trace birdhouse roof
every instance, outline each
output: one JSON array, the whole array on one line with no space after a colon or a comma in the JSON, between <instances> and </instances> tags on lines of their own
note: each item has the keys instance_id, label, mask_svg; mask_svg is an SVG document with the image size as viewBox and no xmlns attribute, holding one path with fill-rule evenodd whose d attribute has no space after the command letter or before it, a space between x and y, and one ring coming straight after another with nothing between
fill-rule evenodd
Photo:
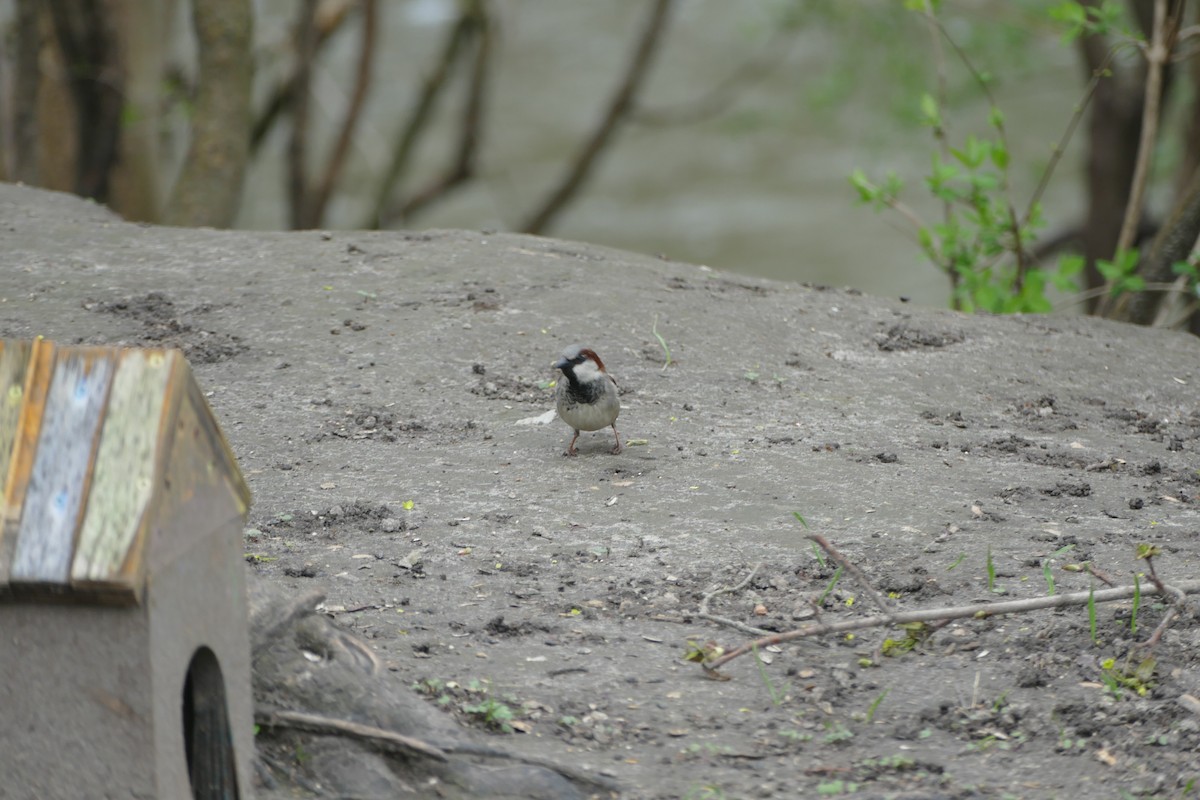
<instances>
[{"instance_id":1,"label":"birdhouse roof","mask_svg":"<svg viewBox=\"0 0 1200 800\"><path fill-rule=\"evenodd\" d=\"M34 341L0 341L0 599L58 599L120 603L138 603L156 567L189 554L214 536L238 535L227 546L240 546L240 532L251 497L232 453L182 353L177 350L103 347L61 347L41 339Z\"/></svg>"}]
</instances>

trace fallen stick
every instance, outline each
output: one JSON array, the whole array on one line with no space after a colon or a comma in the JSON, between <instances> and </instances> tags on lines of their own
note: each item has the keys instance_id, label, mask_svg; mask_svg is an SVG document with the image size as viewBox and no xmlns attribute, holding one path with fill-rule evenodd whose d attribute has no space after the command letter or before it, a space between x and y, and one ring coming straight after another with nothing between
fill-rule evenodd
<instances>
[{"instance_id":1,"label":"fallen stick","mask_svg":"<svg viewBox=\"0 0 1200 800\"><path fill-rule=\"evenodd\" d=\"M284 728L320 734L346 736L366 742L385 750L395 750L410 755L422 756L446 763L449 754L459 754L487 758L507 759L551 770L569 779L603 788L614 793L620 787L613 781L571 766L558 764L548 759L509 752L485 745L479 745L469 742L458 742L442 747L379 727L301 711L276 710L272 711L255 711L255 722L265 728Z\"/></svg>"},{"instance_id":2,"label":"fallen stick","mask_svg":"<svg viewBox=\"0 0 1200 800\"><path fill-rule=\"evenodd\" d=\"M895 609L870 582L865 573L843 555L824 537L818 534L809 534L805 537L821 547L831 559L849 573L868 597L879 610L890 619L894 616Z\"/></svg>"},{"instance_id":3,"label":"fallen stick","mask_svg":"<svg viewBox=\"0 0 1200 800\"><path fill-rule=\"evenodd\" d=\"M767 631L721 616L712 614L708 609L708 605L711 600L719 595L737 592L749 584L762 565L760 561L741 582L731 587L721 587L704 595L701 599L697 616L741 631L748 634L757 636L767 634Z\"/></svg>"},{"instance_id":4,"label":"fallen stick","mask_svg":"<svg viewBox=\"0 0 1200 800\"><path fill-rule=\"evenodd\" d=\"M269 728L290 728L322 734L344 735L388 748L402 751L410 755L419 755L443 762L447 760L446 752L438 747L420 740L377 727L305 712L280 710L281 711L256 712L255 716L257 724Z\"/></svg>"},{"instance_id":5,"label":"fallen stick","mask_svg":"<svg viewBox=\"0 0 1200 800\"><path fill-rule=\"evenodd\" d=\"M908 611L897 611L888 615L879 615L831 623L814 623L795 630L768 636L746 643L702 665L707 672L714 673L718 667L755 649L817 635L851 631L887 625L969 618L981 619L993 616L1026 612L1036 610L1108 602L1131 598L1136 594L1147 595L1165 594L1157 585L1146 587L1123 586L1095 591L1085 591L1020 600ZM1166 593L1171 594L1177 591L1185 595L1200 593L1200 580L1191 580L1165 586Z\"/></svg>"}]
</instances>

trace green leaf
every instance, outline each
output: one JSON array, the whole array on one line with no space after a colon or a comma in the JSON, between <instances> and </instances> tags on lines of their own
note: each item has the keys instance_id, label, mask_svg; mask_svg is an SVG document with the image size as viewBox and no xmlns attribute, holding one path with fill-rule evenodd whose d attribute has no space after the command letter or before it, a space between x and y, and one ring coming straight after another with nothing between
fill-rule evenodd
<instances>
[{"instance_id":1,"label":"green leaf","mask_svg":"<svg viewBox=\"0 0 1200 800\"><path fill-rule=\"evenodd\" d=\"M1068 275L1064 275L1061 271L1055 271L1048 274L1051 282L1058 291L1065 293L1070 293L1077 292L1079 288L1078 282Z\"/></svg>"},{"instance_id":2,"label":"green leaf","mask_svg":"<svg viewBox=\"0 0 1200 800\"><path fill-rule=\"evenodd\" d=\"M1138 250L1126 250L1119 252L1113 262L1122 274L1131 274L1136 271L1138 265L1140 254Z\"/></svg>"},{"instance_id":3,"label":"green leaf","mask_svg":"<svg viewBox=\"0 0 1200 800\"><path fill-rule=\"evenodd\" d=\"M1144 291L1146 283L1143 277L1135 275L1123 278L1117 285L1118 293L1128 292L1133 293Z\"/></svg>"},{"instance_id":4,"label":"green leaf","mask_svg":"<svg viewBox=\"0 0 1200 800\"><path fill-rule=\"evenodd\" d=\"M897 198L900 194L903 187L903 182L894 171L889 171L885 176L883 184L883 192L890 198Z\"/></svg>"},{"instance_id":5,"label":"green leaf","mask_svg":"<svg viewBox=\"0 0 1200 800\"><path fill-rule=\"evenodd\" d=\"M1085 261L1084 257L1076 255L1060 257L1057 266L1057 274L1067 277L1073 276L1081 273L1085 265Z\"/></svg>"},{"instance_id":6,"label":"green leaf","mask_svg":"<svg viewBox=\"0 0 1200 800\"><path fill-rule=\"evenodd\" d=\"M1052 305L1045 296L1045 275L1040 269L1027 272L1018 298L1019 306L1017 310L1023 313L1048 313L1053 310Z\"/></svg>"},{"instance_id":7,"label":"green leaf","mask_svg":"<svg viewBox=\"0 0 1200 800\"><path fill-rule=\"evenodd\" d=\"M1137 616L1141 601L1140 578L1139 573L1135 572L1133 576L1134 580L1134 592L1130 616L1130 634L1136 634L1137 630Z\"/></svg>"},{"instance_id":8,"label":"green leaf","mask_svg":"<svg viewBox=\"0 0 1200 800\"><path fill-rule=\"evenodd\" d=\"M1181 261L1173 264L1171 268L1172 273L1176 275L1186 275L1194 281L1200 278L1200 273L1197 269L1197 265L1186 261Z\"/></svg>"},{"instance_id":9,"label":"green leaf","mask_svg":"<svg viewBox=\"0 0 1200 800\"><path fill-rule=\"evenodd\" d=\"M860 201L864 203L869 203L875 200L878 195L878 189L867 177L865 173L860 169L856 169L850 175L848 179L851 184L858 192Z\"/></svg>"},{"instance_id":10,"label":"green leaf","mask_svg":"<svg viewBox=\"0 0 1200 800\"><path fill-rule=\"evenodd\" d=\"M1139 255L1136 250L1120 252L1113 261L1097 260L1096 265L1097 269L1111 286L1110 294L1114 297L1126 292L1141 292L1145 287L1145 280L1136 274Z\"/></svg>"},{"instance_id":11,"label":"green leaf","mask_svg":"<svg viewBox=\"0 0 1200 800\"><path fill-rule=\"evenodd\" d=\"M933 234L928 227L923 227L918 230L918 241L922 249L931 261L937 262L938 258L934 241Z\"/></svg>"},{"instance_id":12,"label":"green leaf","mask_svg":"<svg viewBox=\"0 0 1200 800\"><path fill-rule=\"evenodd\" d=\"M1062 39L1064 43L1069 43L1083 35L1087 27L1087 12L1080 3L1071 0L1052 7L1048 10L1048 15L1051 20L1060 23L1064 28Z\"/></svg>"},{"instance_id":13,"label":"green leaf","mask_svg":"<svg viewBox=\"0 0 1200 800\"><path fill-rule=\"evenodd\" d=\"M1002 170L1007 169L1009 162L1009 152L1003 142L994 142L991 148L990 157L993 165Z\"/></svg>"},{"instance_id":14,"label":"green leaf","mask_svg":"<svg viewBox=\"0 0 1200 800\"><path fill-rule=\"evenodd\" d=\"M1139 560L1146 560L1161 555L1161 548L1157 546L1144 543L1141 543L1136 546L1135 558Z\"/></svg>"},{"instance_id":15,"label":"green leaf","mask_svg":"<svg viewBox=\"0 0 1200 800\"><path fill-rule=\"evenodd\" d=\"M920 104L921 120L922 124L937 128L942 126L941 117L937 101L932 94L924 93L920 100Z\"/></svg>"}]
</instances>

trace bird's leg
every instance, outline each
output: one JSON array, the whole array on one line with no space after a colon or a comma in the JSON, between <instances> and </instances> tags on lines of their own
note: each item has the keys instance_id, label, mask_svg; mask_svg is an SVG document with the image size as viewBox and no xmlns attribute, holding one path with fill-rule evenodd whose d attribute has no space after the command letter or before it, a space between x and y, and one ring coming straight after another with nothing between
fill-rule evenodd
<instances>
[{"instance_id":1,"label":"bird's leg","mask_svg":"<svg viewBox=\"0 0 1200 800\"><path fill-rule=\"evenodd\" d=\"M570 442L564 455L571 456L576 456L577 452L574 445L580 434L580 430L574 430L574 435Z\"/></svg>"},{"instance_id":2,"label":"bird's leg","mask_svg":"<svg viewBox=\"0 0 1200 800\"><path fill-rule=\"evenodd\" d=\"M616 440L616 444L612 452L614 454L618 454L621 452L622 448L618 433L614 423L611 427L614 433L614 436Z\"/></svg>"}]
</instances>

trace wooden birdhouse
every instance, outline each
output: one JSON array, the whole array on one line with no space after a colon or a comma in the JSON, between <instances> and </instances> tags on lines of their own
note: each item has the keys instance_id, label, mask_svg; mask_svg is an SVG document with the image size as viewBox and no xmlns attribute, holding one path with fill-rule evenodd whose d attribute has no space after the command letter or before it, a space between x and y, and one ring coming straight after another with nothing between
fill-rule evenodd
<instances>
[{"instance_id":1,"label":"wooden birdhouse","mask_svg":"<svg viewBox=\"0 0 1200 800\"><path fill-rule=\"evenodd\" d=\"M242 533L250 497L235 460L182 354L176 350L61 347L42 341L0 341L0 798L78 798L91 797L249 799L249 768L253 750L253 722Z\"/></svg>"}]
</instances>

